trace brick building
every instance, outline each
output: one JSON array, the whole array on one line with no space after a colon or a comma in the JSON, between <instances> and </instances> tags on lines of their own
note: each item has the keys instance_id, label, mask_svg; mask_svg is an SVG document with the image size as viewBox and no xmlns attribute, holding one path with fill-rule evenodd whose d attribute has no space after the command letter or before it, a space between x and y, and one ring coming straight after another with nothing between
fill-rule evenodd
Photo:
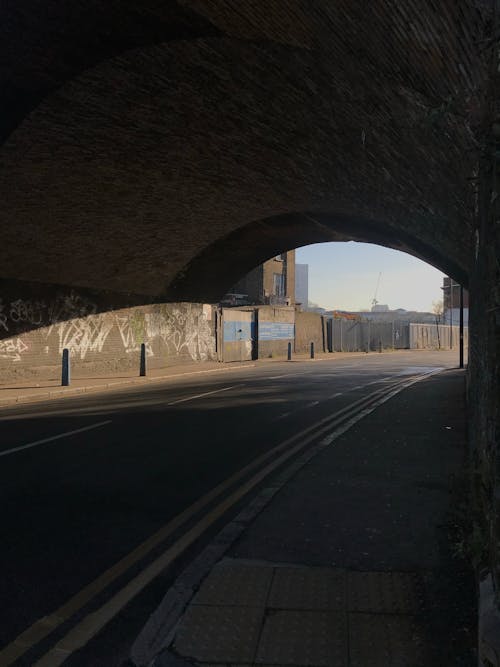
<instances>
[{"instance_id":1,"label":"brick building","mask_svg":"<svg viewBox=\"0 0 500 667\"><path fill-rule=\"evenodd\" d=\"M223 303L230 305L268 304L273 305L295 305L295 249L278 255L258 266L237 282L225 297Z\"/></svg>"}]
</instances>

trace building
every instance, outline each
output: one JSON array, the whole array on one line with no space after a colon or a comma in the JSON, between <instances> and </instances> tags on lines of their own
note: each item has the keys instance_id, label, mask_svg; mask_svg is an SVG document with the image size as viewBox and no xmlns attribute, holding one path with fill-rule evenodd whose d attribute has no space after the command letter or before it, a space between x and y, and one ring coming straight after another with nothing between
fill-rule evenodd
<instances>
[{"instance_id":1,"label":"building","mask_svg":"<svg viewBox=\"0 0 500 667\"><path fill-rule=\"evenodd\" d=\"M264 304L271 305L295 305L295 250L279 254L254 269L236 283L222 301L222 305L260 305ZM236 296L238 303L233 303Z\"/></svg>"},{"instance_id":2,"label":"building","mask_svg":"<svg viewBox=\"0 0 500 667\"><path fill-rule=\"evenodd\" d=\"M460 317L460 284L449 277L444 277L442 289L443 291L443 321L447 324L459 325ZM468 326L469 300L469 296L468 291L464 289L463 292L464 326Z\"/></svg>"},{"instance_id":3,"label":"building","mask_svg":"<svg viewBox=\"0 0 500 667\"><path fill-rule=\"evenodd\" d=\"M309 300L308 295L308 264L295 264L295 304L301 304L303 310L307 309Z\"/></svg>"}]
</instances>

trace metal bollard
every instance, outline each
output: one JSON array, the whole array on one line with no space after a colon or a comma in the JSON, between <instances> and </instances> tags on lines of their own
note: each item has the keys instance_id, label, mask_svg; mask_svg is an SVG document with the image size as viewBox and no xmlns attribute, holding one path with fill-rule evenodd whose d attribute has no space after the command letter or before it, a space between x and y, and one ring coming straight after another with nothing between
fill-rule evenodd
<instances>
[{"instance_id":1,"label":"metal bollard","mask_svg":"<svg viewBox=\"0 0 500 667\"><path fill-rule=\"evenodd\" d=\"M62 355L62 380L61 382L62 386L70 386L70 364L69 349L65 348L64 347Z\"/></svg>"},{"instance_id":2,"label":"metal bollard","mask_svg":"<svg viewBox=\"0 0 500 667\"><path fill-rule=\"evenodd\" d=\"M141 344L140 355L140 374L138 374L142 377L146 376L146 347L144 343Z\"/></svg>"},{"instance_id":3,"label":"metal bollard","mask_svg":"<svg viewBox=\"0 0 500 667\"><path fill-rule=\"evenodd\" d=\"M314 351L314 342L311 342L310 347L310 358L313 359L315 358Z\"/></svg>"},{"instance_id":4,"label":"metal bollard","mask_svg":"<svg viewBox=\"0 0 500 667\"><path fill-rule=\"evenodd\" d=\"M292 346L291 342L288 342L287 359L289 361L291 361L292 357Z\"/></svg>"}]
</instances>

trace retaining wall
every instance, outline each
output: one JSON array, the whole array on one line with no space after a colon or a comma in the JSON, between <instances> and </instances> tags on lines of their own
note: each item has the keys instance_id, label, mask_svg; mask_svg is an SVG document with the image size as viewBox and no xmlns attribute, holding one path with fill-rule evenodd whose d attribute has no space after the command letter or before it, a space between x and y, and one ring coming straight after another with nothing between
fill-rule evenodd
<instances>
[{"instance_id":1,"label":"retaining wall","mask_svg":"<svg viewBox=\"0 0 500 667\"><path fill-rule=\"evenodd\" d=\"M82 377L93 374L128 370L135 367L139 368L139 355L141 342L146 344L148 367L163 367L187 362L217 359L215 334L214 309L209 305L184 303L149 305L64 319L73 312L78 312L76 300L73 310L57 310L55 303L36 308L36 304L20 302L3 313L2 326L4 337L0 339L0 377L2 382L34 377L47 379L60 377L62 349L69 348L73 374ZM10 323L25 322L31 319L37 328L8 337ZM47 326L39 326L41 316L53 321Z\"/></svg>"}]
</instances>

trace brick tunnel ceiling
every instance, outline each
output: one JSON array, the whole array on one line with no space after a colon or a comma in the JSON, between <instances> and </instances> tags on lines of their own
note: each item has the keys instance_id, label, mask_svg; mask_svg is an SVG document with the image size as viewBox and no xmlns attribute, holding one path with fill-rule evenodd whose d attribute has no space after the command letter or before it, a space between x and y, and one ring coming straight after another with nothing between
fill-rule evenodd
<instances>
[{"instance_id":1,"label":"brick tunnel ceiling","mask_svg":"<svg viewBox=\"0 0 500 667\"><path fill-rule=\"evenodd\" d=\"M155 0L74 0L45 2L7 0L1 5L1 177L2 278L62 284L171 298L214 299L244 272L277 252L310 242L356 239L374 242L408 251L466 282L473 237L471 218L480 106L485 70L479 50L488 18L479 0L406 3L389 0L366 2L319 0L183 0L159 3Z\"/></svg>"}]
</instances>

